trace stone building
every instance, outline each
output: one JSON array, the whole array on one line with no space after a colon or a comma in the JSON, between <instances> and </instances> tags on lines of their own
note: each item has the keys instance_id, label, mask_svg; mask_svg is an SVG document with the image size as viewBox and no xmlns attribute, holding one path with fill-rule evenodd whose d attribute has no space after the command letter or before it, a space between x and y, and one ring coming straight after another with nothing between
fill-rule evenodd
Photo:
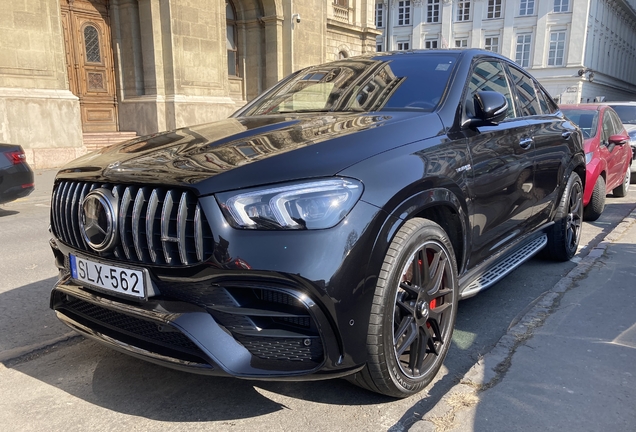
<instances>
[{"instance_id":1,"label":"stone building","mask_svg":"<svg viewBox=\"0 0 636 432\"><path fill-rule=\"evenodd\" d=\"M466 0L376 0L376 24L384 33L377 38L377 50L386 50L469 47L482 48L498 52L514 60L533 74L555 98L565 103L619 100L636 100L636 0Z\"/></svg>"},{"instance_id":2,"label":"stone building","mask_svg":"<svg viewBox=\"0 0 636 432\"><path fill-rule=\"evenodd\" d=\"M97 143L118 141L132 134L147 134L224 118L288 74L305 66L376 50L376 38L380 33L374 26L374 0L23 0L3 2L0 18L0 141L23 145L29 162L36 168L56 167L82 154Z\"/></svg>"}]
</instances>

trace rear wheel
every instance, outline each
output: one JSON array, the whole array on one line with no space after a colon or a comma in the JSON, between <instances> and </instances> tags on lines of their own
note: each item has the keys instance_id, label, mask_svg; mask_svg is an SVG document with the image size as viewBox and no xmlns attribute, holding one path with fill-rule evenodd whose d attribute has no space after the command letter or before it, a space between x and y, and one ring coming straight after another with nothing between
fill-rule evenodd
<instances>
[{"instance_id":1,"label":"rear wheel","mask_svg":"<svg viewBox=\"0 0 636 432\"><path fill-rule=\"evenodd\" d=\"M367 338L368 362L364 369L351 378L354 383L373 391L395 397L406 397L420 391L431 382L439 370L449 349L456 316L458 297L458 285L457 268L451 243L443 229L433 221L417 218L406 222L395 236L385 257L377 283L371 312Z\"/></svg>"},{"instance_id":2,"label":"rear wheel","mask_svg":"<svg viewBox=\"0 0 636 432\"><path fill-rule=\"evenodd\" d=\"M554 223L548 233L548 243L545 250L549 258L561 261L566 261L573 257L577 250L580 239L583 211L582 197L583 195L583 189L580 177L576 172L572 172L569 179L555 215Z\"/></svg>"},{"instance_id":3,"label":"rear wheel","mask_svg":"<svg viewBox=\"0 0 636 432\"><path fill-rule=\"evenodd\" d=\"M584 210L584 219L588 221L594 221L598 219L602 213L604 209L605 200L606 192L606 185L605 181L603 177L599 175L595 184L592 195L590 201Z\"/></svg>"},{"instance_id":4,"label":"rear wheel","mask_svg":"<svg viewBox=\"0 0 636 432\"><path fill-rule=\"evenodd\" d=\"M613 195L616 197L625 197L629 191L629 187L631 179L631 167L628 165L626 172L624 176L622 184L614 189L613 190Z\"/></svg>"}]
</instances>

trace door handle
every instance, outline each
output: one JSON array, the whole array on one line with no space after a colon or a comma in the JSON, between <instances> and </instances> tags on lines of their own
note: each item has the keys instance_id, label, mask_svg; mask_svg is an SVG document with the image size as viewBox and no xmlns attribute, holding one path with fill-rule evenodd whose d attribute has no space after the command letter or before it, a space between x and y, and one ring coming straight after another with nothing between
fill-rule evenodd
<instances>
[{"instance_id":1,"label":"door handle","mask_svg":"<svg viewBox=\"0 0 636 432\"><path fill-rule=\"evenodd\" d=\"M572 133L573 132L567 131L566 131L562 133L562 137L567 140L571 137Z\"/></svg>"},{"instance_id":2,"label":"door handle","mask_svg":"<svg viewBox=\"0 0 636 432\"><path fill-rule=\"evenodd\" d=\"M526 149L530 148L533 142L533 139L531 138L523 138L519 143L520 147Z\"/></svg>"}]
</instances>

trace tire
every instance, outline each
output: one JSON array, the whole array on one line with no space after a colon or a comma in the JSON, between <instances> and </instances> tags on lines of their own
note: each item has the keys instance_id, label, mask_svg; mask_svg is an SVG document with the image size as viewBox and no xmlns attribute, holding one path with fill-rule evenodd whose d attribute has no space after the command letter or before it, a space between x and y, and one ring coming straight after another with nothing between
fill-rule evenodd
<instances>
[{"instance_id":1,"label":"tire","mask_svg":"<svg viewBox=\"0 0 636 432\"><path fill-rule=\"evenodd\" d=\"M394 237L386 254L377 282L371 311L367 337L368 360L364 369L350 378L353 383L375 392L394 397L403 398L419 392L433 380L442 365L451 343L451 339L457 311L458 293L457 267L452 245L447 235L439 225L426 219L416 218L406 222Z\"/></svg>"},{"instance_id":2,"label":"tire","mask_svg":"<svg viewBox=\"0 0 636 432\"><path fill-rule=\"evenodd\" d=\"M598 219L602 213L604 209L606 193L606 184L604 178L601 176L599 176L594 186L593 192L590 201L584 210L584 220L589 221L594 221Z\"/></svg>"},{"instance_id":3,"label":"tire","mask_svg":"<svg viewBox=\"0 0 636 432\"><path fill-rule=\"evenodd\" d=\"M629 191L629 187L631 179L631 170L629 164L626 171L626 172L624 176L622 184L614 189L613 190L613 195L616 197L625 197Z\"/></svg>"},{"instance_id":4,"label":"tire","mask_svg":"<svg viewBox=\"0 0 636 432\"><path fill-rule=\"evenodd\" d=\"M568 181L555 215L554 223L548 232L548 242L545 250L548 257L554 260L561 261L566 261L572 258L577 250L580 239L583 213L583 206L582 202L583 192L582 182L579 176L576 172L572 172Z\"/></svg>"}]
</instances>

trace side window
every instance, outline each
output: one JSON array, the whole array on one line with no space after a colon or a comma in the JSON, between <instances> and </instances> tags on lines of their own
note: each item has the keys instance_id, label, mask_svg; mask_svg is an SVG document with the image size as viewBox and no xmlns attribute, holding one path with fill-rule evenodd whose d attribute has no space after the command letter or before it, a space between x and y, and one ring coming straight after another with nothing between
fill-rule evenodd
<instances>
[{"instance_id":1,"label":"side window","mask_svg":"<svg viewBox=\"0 0 636 432\"><path fill-rule=\"evenodd\" d=\"M617 134L622 134L624 127L623 123L615 112L609 109L606 112L610 117L612 121L613 125L613 130L612 135Z\"/></svg>"},{"instance_id":2,"label":"side window","mask_svg":"<svg viewBox=\"0 0 636 432\"><path fill-rule=\"evenodd\" d=\"M527 75L523 72L516 68L511 66L510 70L515 88L516 88L521 112L525 115L537 115L541 114L541 110L532 78Z\"/></svg>"},{"instance_id":3,"label":"side window","mask_svg":"<svg viewBox=\"0 0 636 432\"><path fill-rule=\"evenodd\" d=\"M496 61L484 61L478 63L474 69L469 84L468 100L472 101L475 94L479 91L494 91L503 95L508 102L508 112L506 118L512 118L516 117L514 107L512 100L512 93L506 75L500 62Z\"/></svg>"},{"instance_id":4,"label":"side window","mask_svg":"<svg viewBox=\"0 0 636 432\"><path fill-rule=\"evenodd\" d=\"M543 90L541 86L539 86L535 81L535 86L540 107L543 114L552 114L558 111L558 106L554 103L552 98Z\"/></svg>"},{"instance_id":5,"label":"side window","mask_svg":"<svg viewBox=\"0 0 636 432\"><path fill-rule=\"evenodd\" d=\"M613 129L614 127L612 123L611 117L607 111L603 116L602 131L601 140L601 145L607 145L610 137L613 133Z\"/></svg>"}]
</instances>

